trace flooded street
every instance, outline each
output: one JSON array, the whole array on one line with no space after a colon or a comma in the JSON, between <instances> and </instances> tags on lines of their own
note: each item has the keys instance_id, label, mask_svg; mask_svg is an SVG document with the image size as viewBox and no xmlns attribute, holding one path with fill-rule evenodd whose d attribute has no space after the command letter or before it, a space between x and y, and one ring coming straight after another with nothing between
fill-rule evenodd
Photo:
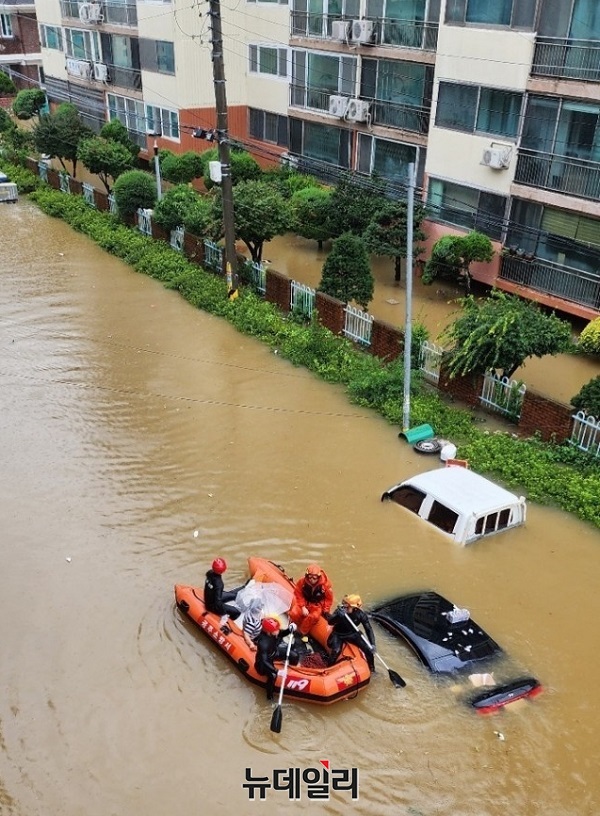
<instances>
[{"instance_id":1,"label":"flooded street","mask_svg":"<svg viewBox=\"0 0 600 816\"><path fill-rule=\"evenodd\" d=\"M584 384L600 374L598 360L585 355L559 355L528 359L513 375L514 379L524 381L528 388L568 405ZM292 278L313 287L318 287L322 276L322 268L331 245L326 243L320 252L316 242L291 235L275 238L265 246L265 256L274 268ZM464 297L466 291L448 281L436 281L430 286L424 286L416 276L413 285L412 313L414 321L422 324L428 329L431 341L438 342L442 331L460 315L461 309L456 299ZM370 314L395 326L405 327L406 319L404 265L400 285L394 282L394 263L390 258L371 256L371 267L375 282L374 296L367 309ZM587 323L574 318L570 320L577 335Z\"/></svg>"},{"instance_id":2,"label":"flooded street","mask_svg":"<svg viewBox=\"0 0 600 816\"><path fill-rule=\"evenodd\" d=\"M164 816L168 814L242 816L259 813L400 816L596 816L600 811L600 655L595 647L600 616L600 532L560 512L529 505L527 525L462 549L393 504L380 502L381 491L405 477L440 464L397 441L397 429L348 402L341 390L316 380L219 320L195 310L158 283L137 274L64 225L25 202L0 209L0 504L2 515L0 649L0 816ZM434 589L468 609L524 670L540 679L546 692L491 717L479 717L458 701L451 686L434 682L407 648L376 628L380 654L407 682L397 691L381 669L357 699L327 708L284 702L282 733L270 732L271 706L173 606L173 584L201 582L214 555L227 558L226 587L245 581L246 558L252 554L274 559L296 578L309 562L319 561L332 579L337 602L344 593L359 592L367 605L413 590ZM277 768L314 767L327 758L334 767L360 769L360 800L332 791L330 801L290 801L283 791L269 791L265 802L250 802L243 785L246 767L264 777Z\"/></svg>"}]
</instances>

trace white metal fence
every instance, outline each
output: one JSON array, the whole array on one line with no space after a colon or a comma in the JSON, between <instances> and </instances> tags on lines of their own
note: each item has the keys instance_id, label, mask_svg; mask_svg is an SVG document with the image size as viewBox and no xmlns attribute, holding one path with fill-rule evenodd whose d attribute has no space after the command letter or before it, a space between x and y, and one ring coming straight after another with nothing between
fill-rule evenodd
<instances>
[{"instance_id":1,"label":"white metal fence","mask_svg":"<svg viewBox=\"0 0 600 816\"><path fill-rule=\"evenodd\" d=\"M315 289L292 279L291 284L290 309L293 312L304 315L309 318L311 317L315 307Z\"/></svg>"},{"instance_id":2,"label":"white metal fence","mask_svg":"<svg viewBox=\"0 0 600 816\"><path fill-rule=\"evenodd\" d=\"M350 339L363 345L370 345L371 341L372 326L374 318L368 313L360 309L347 304L344 310L345 316L344 335Z\"/></svg>"},{"instance_id":3,"label":"white metal fence","mask_svg":"<svg viewBox=\"0 0 600 816\"><path fill-rule=\"evenodd\" d=\"M572 416L573 420L573 426L569 442L577 447L581 450L600 457L600 420L590 415L586 415L586 411L579 411Z\"/></svg>"},{"instance_id":4,"label":"white metal fence","mask_svg":"<svg viewBox=\"0 0 600 816\"><path fill-rule=\"evenodd\" d=\"M141 233L148 236L152 236L152 219L151 221L152 209L147 209L141 208L137 210L137 216L138 228Z\"/></svg>"},{"instance_id":5,"label":"white metal fence","mask_svg":"<svg viewBox=\"0 0 600 816\"><path fill-rule=\"evenodd\" d=\"M95 202L94 189L93 185L83 181L82 188L82 193L84 199L90 206L95 207Z\"/></svg>"},{"instance_id":6,"label":"white metal fence","mask_svg":"<svg viewBox=\"0 0 600 816\"><path fill-rule=\"evenodd\" d=\"M248 261L252 283L252 284L257 292L264 296L266 292L266 269L262 263Z\"/></svg>"},{"instance_id":7,"label":"white metal fence","mask_svg":"<svg viewBox=\"0 0 600 816\"><path fill-rule=\"evenodd\" d=\"M221 272L223 267L222 264L223 249L215 243L206 239L204 242L204 261L207 266L216 271Z\"/></svg>"},{"instance_id":8,"label":"white metal fence","mask_svg":"<svg viewBox=\"0 0 600 816\"><path fill-rule=\"evenodd\" d=\"M64 172L59 172L59 180L60 190L65 193L71 193L70 186L70 178L68 174Z\"/></svg>"},{"instance_id":9,"label":"white metal fence","mask_svg":"<svg viewBox=\"0 0 600 816\"><path fill-rule=\"evenodd\" d=\"M485 375L480 399L481 403L491 410L501 413L515 421L520 418L526 387L524 383L512 380L507 377L499 377L491 371Z\"/></svg>"},{"instance_id":10,"label":"white metal fence","mask_svg":"<svg viewBox=\"0 0 600 816\"><path fill-rule=\"evenodd\" d=\"M419 356L419 364L420 370L424 373L425 379L437 384L439 381L440 372L444 349L440 346L425 340L420 347Z\"/></svg>"},{"instance_id":11,"label":"white metal fence","mask_svg":"<svg viewBox=\"0 0 600 816\"><path fill-rule=\"evenodd\" d=\"M109 211L111 215L115 215L115 217L118 213L118 210L115 198L113 194L112 193L108 195L108 197Z\"/></svg>"},{"instance_id":12,"label":"white metal fence","mask_svg":"<svg viewBox=\"0 0 600 816\"><path fill-rule=\"evenodd\" d=\"M177 251L181 252L183 250L184 236L184 228L180 226L170 232L170 246Z\"/></svg>"},{"instance_id":13,"label":"white metal fence","mask_svg":"<svg viewBox=\"0 0 600 816\"><path fill-rule=\"evenodd\" d=\"M48 183L48 165L46 161L42 160L38 162L38 171L40 179L44 182Z\"/></svg>"}]
</instances>

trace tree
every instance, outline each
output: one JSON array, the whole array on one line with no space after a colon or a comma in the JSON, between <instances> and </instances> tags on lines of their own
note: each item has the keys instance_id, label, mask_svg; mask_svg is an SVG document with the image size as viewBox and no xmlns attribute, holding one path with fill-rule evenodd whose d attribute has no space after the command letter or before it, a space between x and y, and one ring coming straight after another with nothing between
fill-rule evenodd
<instances>
[{"instance_id":1,"label":"tree","mask_svg":"<svg viewBox=\"0 0 600 816\"><path fill-rule=\"evenodd\" d=\"M232 182L234 186L241 181L250 180L258 180L262 174L261 168L253 157L245 151L239 150L234 148L230 152L230 159ZM209 190L216 184L210 179L209 166L210 161L219 161L218 148L213 148L201 154L203 165L203 179L206 189Z\"/></svg>"},{"instance_id":2,"label":"tree","mask_svg":"<svg viewBox=\"0 0 600 816\"><path fill-rule=\"evenodd\" d=\"M422 282L427 285L431 284L436 277L447 277L458 280L464 280L468 294L470 292L471 284L470 264L476 261L487 262L492 260L494 253L493 247L489 238L481 233L474 231L465 236L454 236L448 235L441 238L434 244L431 256L425 266Z\"/></svg>"},{"instance_id":3,"label":"tree","mask_svg":"<svg viewBox=\"0 0 600 816\"><path fill-rule=\"evenodd\" d=\"M142 170L130 170L120 175L116 181L113 189L113 193L120 216L134 215L139 208L145 209L152 208L156 200L156 185L152 176Z\"/></svg>"},{"instance_id":4,"label":"tree","mask_svg":"<svg viewBox=\"0 0 600 816\"><path fill-rule=\"evenodd\" d=\"M15 125L9 114L5 109L0 107L0 133L5 133L15 128Z\"/></svg>"},{"instance_id":5,"label":"tree","mask_svg":"<svg viewBox=\"0 0 600 816\"><path fill-rule=\"evenodd\" d=\"M197 195L195 200L192 205L185 209L183 225L187 231L199 238L208 237L217 239L219 236L219 222L214 213L213 206L213 199L209 197Z\"/></svg>"},{"instance_id":6,"label":"tree","mask_svg":"<svg viewBox=\"0 0 600 816\"><path fill-rule=\"evenodd\" d=\"M331 195L331 208L328 216L330 235L337 237L346 232L351 232L356 235L362 236L375 213L382 207L384 192L383 185L371 179L363 183L354 180L349 176L345 175L339 179Z\"/></svg>"},{"instance_id":7,"label":"tree","mask_svg":"<svg viewBox=\"0 0 600 816\"><path fill-rule=\"evenodd\" d=\"M367 250L361 238L348 232L341 235L333 241L332 249L323 267L322 278L318 288L325 293L346 303L353 300L365 310L373 296L374 288L374 281L371 271Z\"/></svg>"},{"instance_id":8,"label":"tree","mask_svg":"<svg viewBox=\"0 0 600 816\"><path fill-rule=\"evenodd\" d=\"M394 260L394 281L401 281L401 259L406 258L407 248L407 204L402 201L387 201L373 216L363 235L363 239L368 251L380 256L391 256ZM423 250L417 243L425 239L425 235L419 227L425 216L425 209L418 205L413 208L413 258L417 258Z\"/></svg>"},{"instance_id":9,"label":"tree","mask_svg":"<svg viewBox=\"0 0 600 816\"><path fill-rule=\"evenodd\" d=\"M118 142L97 136L93 136L80 142L77 151L77 157L91 173L97 175L104 186L108 195L111 190L109 179L116 180L120 175L133 167L134 160L130 152L125 146Z\"/></svg>"},{"instance_id":10,"label":"tree","mask_svg":"<svg viewBox=\"0 0 600 816\"><path fill-rule=\"evenodd\" d=\"M291 198L292 222L292 229L299 235L307 239L317 241L320 251L322 248L323 242L331 237L328 215L331 207L331 191L324 188L310 186L296 191Z\"/></svg>"},{"instance_id":11,"label":"tree","mask_svg":"<svg viewBox=\"0 0 600 816\"><path fill-rule=\"evenodd\" d=\"M312 188L322 189L322 185L315 177L299 172L292 167L285 165L266 170L262 173L261 177L266 180L278 189L285 198L292 198L295 193L303 189Z\"/></svg>"},{"instance_id":12,"label":"tree","mask_svg":"<svg viewBox=\"0 0 600 816\"><path fill-rule=\"evenodd\" d=\"M69 103L64 103L59 106L54 113L41 116L33 131L35 147L40 153L44 153L53 158L58 158L65 171L67 170L65 160L71 161L73 166L73 177L76 177L78 145L81 141L93 135L92 131L83 123L75 106Z\"/></svg>"},{"instance_id":13,"label":"tree","mask_svg":"<svg viewBox=\"0 0 600 816\"><path fill-rule=\"evenodd\" d=\"M591 354L600 355L600 317L589 322L582 331L579 338L579 347L584 353Z\"/></svg>"},{"instance_id":14,"label":"tree","mask_svg":"<svg viewBox=\"0 0 600 816\"><path fill-rule=\"evenodd\" d=\"M571 399L571 404L578 410L584 410L589 415L600 418L600 375L598 375L582 387L576 396Z\"/></svg>"},{"instance_id":15,"label":"tree","mask_svg":"<svg viewBox=\"0 0 600 816\"><path fill-rule=\"evenodd\" d=\"M5 97L14 95L17 93L17 89L14 83L10 77L4 71L0 70L0 97Z\"/></svg>"},{"instance_id":16,"label":"tree","mask_svg":"<svg viewBox=\"0 0 600 816\"><path fill-rule=\"evenodd\" d=\"M511 377L527 358L535 356L555 355L570 349L572 345L570 324L554 315L544 313L536 303L492 289L490 297L478 302L470 295L462 300L464 312L456 321L445 329L442 338L454 344L449 357L449 371L451 376L500 370L503 376Z\"/></svg>"},{"instance_id":17,"label":"tree","mask_svg":"<svg viewBox=\"0 0 600 816\"><path fill-rule=\"evenodd\" d=\"M170 231L184 225L187 214L194 211L198 202L201 198L194 190L185 184L181 184L174 187L165 192L161 200L156 204L153 214L153 220L165 230ZM207 201L206 206L209 215L211 211L211 203Z\"/></svg>"},{"instance_id":18,"label":"tree","mask_svg":"<svg viewBox=\"0 0 600 816\"><path fill-rule=\"evenodd\" d=\"M260 262L262 258L263 244L277 235L282 235L289 230L291 219L290 203L267 182L262 180L239 181L233 188L233 196L235 219L235 234L248 246L253 262ZM215 218L221 218L222 200L220 196L215 199Z\"/></svg>"},{"instance_id":19,"label":"tree","mask_svg":"<svg viewBox=\"0 0 600 816\"><path fill-rule=\"evenodd\" d=\"M189 184L193 179L202 177L204 170L204 163L201 154L194 151L188 151L182 154L176 154L167 150L161 150L159 156L160 166L162 175L164 179L174 184Z\"/></svg>"},{"instance_id":20,"label":"tree","mask_svg":"<svg viewBox=\"0 0 600 816\"><path fill-rule=\"evenodd\" d=\"M133 159L136 160L138 156L140 148L130 137L127 129L118 119L114 119L104 124L100 131L100 136L106 139L120 143L131 153Z\"/></svg>"},{"instance_id":21,"label":"tree","mask_svg":"<svg viewBox=\"0 0 600 816\"><path fill-rule=\"evenodd\" d=\"M12 105L13 111L16 117L24 120L29 119L38 114L40 110L46 103L46 97L45 92L36 88L19 91Z\"/></svg>"}]
</instances>

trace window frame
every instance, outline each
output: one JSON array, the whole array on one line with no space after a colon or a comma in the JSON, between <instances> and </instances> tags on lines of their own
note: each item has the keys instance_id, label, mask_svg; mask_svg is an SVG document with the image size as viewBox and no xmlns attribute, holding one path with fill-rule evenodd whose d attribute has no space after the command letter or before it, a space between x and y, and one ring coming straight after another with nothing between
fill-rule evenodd
<instances>
[{"instance_id":1,"label":"window frame","mask_svg":"<svg viewBox=\"0 0 600 816\"><path fill-rule=\"evenodd\" d=\"M147 131L153 131L159 133L164 138L179 142L181 137L181 129L179 117L179 112L173 109L163 107L149 103L145 103L146 123Z\"/></svg>"},{"instance_id":2,"label":"window frame","mask_svg":"<svg viewBox=\"0 0 600 816\"><path fill-rule=\"evenodd\" d=\"M473 21L467 19L469 3L473 0L447 0L444 24L461 26L510 30L511 29L531 31L535 30L541 5L539 0L529 0L530 5L527 9L527 14L531 19L524 24L519 18L523 13L523 9L519 4L522 0L511 0L510 19L508 23L498 23L483 21ZM490 6L495 0L488 0Z\"/></svg>"},{"instance_id":3,"label":"window frame","mask_svg":"<svg viewBox=\"0 0 600 816\"><path fill-rule=\"evenodd\" d=\"M175 54L174 43L170 41L154 40L155 45L157 73L174 76L176 73ZM161 47L165 46L170 46L170 54L161 53ZM165 60L170 64L166 68L164 64Z\"/></svg>"},{"instance_id":4,"label":"window frame","mask_svg":"<svg viewBox=\"0 0 600 816\"><path fill-rule=\"evenodd\" d=\"M289 49L285 46L279 46L275 44L269 44L253 43L249 45L248 57L249 61L249 73L253 75L287 80L290 75L289 62ZM266 71L261 70L261 51L275 51L276 69L274 72ZM285 69L285 71L282 70L282 64Z\"/></svg>"},{"instance_id":5,"label":"window frame","mask_svg":"<svg viewBox=\"0 0 600 816\"><path fill-rule=\"evenodd\" d=\"M48 25L44 24L40 24L40 41L42 46L51 50L64 51L63 39L63 32L61 27ZM48 38L48 32L52 32L56 36L58 45L51 45Z\"/></svg>"},{"instance_id":6,"label":"window frame","mask_svg":"<svg viewBox=\"0 0 600 816\"><path fill-rule=\"evenodd\" d=\"M13 39L14 35L12 23L11 14L5 13L0 13L0 39Z\"/></svg>"},{"instance_id":7,"label":"window frame","mask_svg":"<svg viewBox=\"0 0 600 816\"><path fill-rule=\"evenodd\" d=\"M106 107L109 123L115 117L131 132L145 135L147 133L146 120L146 109L143 101L135 98L122 96L122 95L109 92L106 96ZM141 130L133 126L134 121L136 125L140 120L143 124L143 129ZM136 113L130 110L131 107L136 107ZM111 99L115 99L115 104L111 106ZM137 110L137 106L141 106L141 111Z\"/></svg>"},{"instance_id":8,"label":"window frame","mask_svg":"<svg viewBox=\"0 0 600 816\"><path fill-rule=\"evenodd\" d=\"M248 107L248 132L250 137L257 140L267 142L282 147L287 148L289 144L288 127L288 117L284 115L260 109ZM277 133L277 137L275 140L267 138L267 117L276 117L276 121L275 125ZM281 138L282 129L285 133L285 139ZM257 127L254 126L259 119L261 124Z\"/></svg>"},{"instance_id":9,"label":"window frame","mask_svg":"<svg viewBox=\"0 0 600 816\"><path fill-rule=\"evenodd\" d=\"M462 229L479 231L487 235L491 240L501 242L508 226L507 211L509 196L494 191L461 184L451 180L430 176L428 184L427 201L428 217L433 221L452 225ZM470 205L452 194L448 195L445 188L447 185L477 194L477 205L469 210ZM489 209L483 209L481 202L482 196L492 196L504 202L502 214L496 217ZM442 185L442 197L440 203L432 203L432 196L435 185ZM467 205L463 208L450 205L452 201ZM464 213L466 217L462 221L453 213ZM490 223L497 218L499 223L490 230ZM443 210L450 210L450 218Z\"/></svg>"},{"instance_id":10,"label":"window frame","mask_svg":"<svg viewBox=\"0 0 600 816\"><path fill-rule=\"evenodd\" d=\"M84 29L72 28L64 28L64 52L70 59L98 62L102 62L102 55L100 41L97 31ZM73 44L73 34L82 35L84 42L84 57L79 54L71 53L74 49Z\"/></svg>"},{"instance_id":11,"label":"window frame","mask_svg":"<svg viewBox=\"0 0 600 816\"><path fill-rule=\"evenodd\" d=\"M504 88L491 86L441 80L438 85L434 127L476 135L490 135L516 142L521 131L524 118L525 93ZM520 102L515 124L514 134L498 129L487 129L478 127L482 110L482 99L485 92L511 94L520 98ZM475 90L476 94L471 127L464 127L440 122L441 98L443 89L456 88L471 90ZM451 101L450 108L455 110L456 104Z\"/></svg>"}]
</instances>

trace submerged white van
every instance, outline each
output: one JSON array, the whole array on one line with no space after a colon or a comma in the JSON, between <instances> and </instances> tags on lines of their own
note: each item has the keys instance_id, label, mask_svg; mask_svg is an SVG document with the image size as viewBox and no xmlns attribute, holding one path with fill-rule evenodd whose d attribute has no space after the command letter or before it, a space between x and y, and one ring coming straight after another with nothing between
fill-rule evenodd
<instances>
[{"instance_id":1,"label":"submerged white van","mask_svg":"<svg viewBox=\"0 0 600 816\"><path fill-rule=\"evenodd\" d=\"M524 497L519 497L482 476L462 466L446 466L413 477L386 490L380 500L391 500L416 514L433 525L460 544L465 545L480 538L523 524L526 518L526 501Z\"/></svg>"}]
</instances>

